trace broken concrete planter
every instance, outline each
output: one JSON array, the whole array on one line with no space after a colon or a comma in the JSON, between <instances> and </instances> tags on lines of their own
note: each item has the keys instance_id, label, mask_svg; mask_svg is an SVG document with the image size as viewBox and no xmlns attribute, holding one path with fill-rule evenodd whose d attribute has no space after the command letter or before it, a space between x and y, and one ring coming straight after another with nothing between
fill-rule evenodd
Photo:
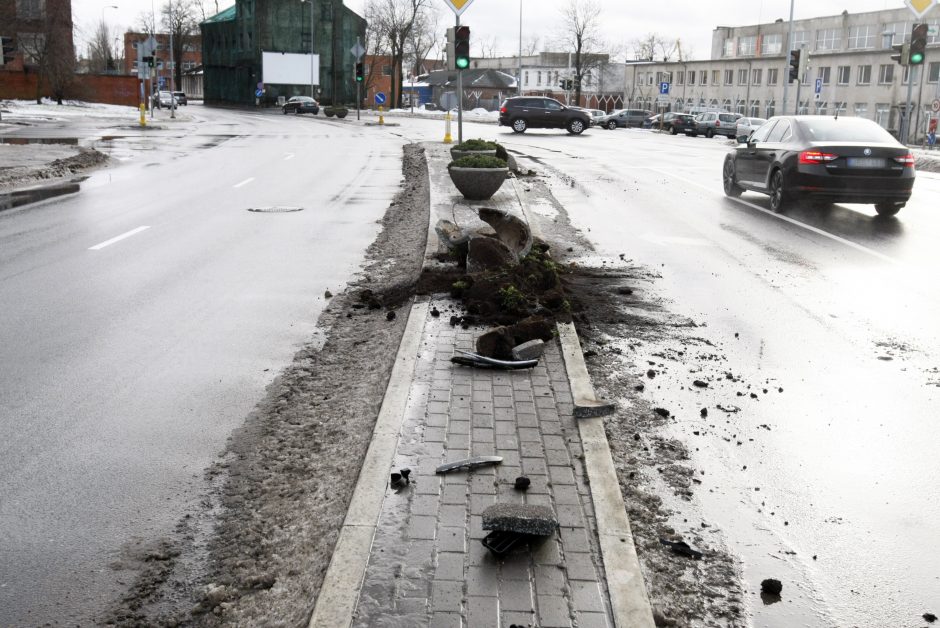
<instances>
[{"instance_id":1,"label":"broken concrete planter","mask_svg":"<svg viewBox=\"0 0 940 628\"><path fill-rule=\"evenodd\" d=\"M508 176L509 168L482 168L448 167L449 173L454 184L467 200L486 200L491 198L499 189Z\"/></svg>"}]
</instances>

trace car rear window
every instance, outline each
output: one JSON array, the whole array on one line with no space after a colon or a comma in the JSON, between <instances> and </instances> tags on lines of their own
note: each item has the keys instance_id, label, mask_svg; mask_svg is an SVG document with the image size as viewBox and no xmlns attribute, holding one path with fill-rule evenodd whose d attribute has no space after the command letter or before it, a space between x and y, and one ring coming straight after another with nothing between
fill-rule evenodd
<instances>
[{"instance_id":1,"label":"car rear window","mask_svg":"<svg viewBox=\"0 0 940 628\"><path fill-rule=\"evenodd\" d=\"M800 119L797 123L811 141L846 141L869 142L883 142L894 143L895 139L885 130L874 122L863 118L849 117L821 117L810 119Z\"/></svg>"},{"instance_id":2,"label":"car rear window","mask_svg":"<svg viewBox=\"0 0 940 628\"><path fill-rule=\"evenodd\" d=\"M723 122L733 122L738 118L732 114L721 114L720 116L719 114L719 119Z\"/></svg>"}]
</instances>

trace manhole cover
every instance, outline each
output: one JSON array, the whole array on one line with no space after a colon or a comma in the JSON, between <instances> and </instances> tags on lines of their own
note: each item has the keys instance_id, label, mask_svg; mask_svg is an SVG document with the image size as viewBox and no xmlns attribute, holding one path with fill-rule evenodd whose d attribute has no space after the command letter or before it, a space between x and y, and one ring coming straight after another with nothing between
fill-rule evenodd
<instances>
[{"instance_id":1,"label":"manhole cover","mask_svg":"<svg viewBox=\"0 0 940 628\"><path fill-rule=\"evenodd\" d=\"M271 206L267 207L248 208L248 211L262 213L284 213L302 211L303 207L289 206Z\"/></svg>"}]
</instances>

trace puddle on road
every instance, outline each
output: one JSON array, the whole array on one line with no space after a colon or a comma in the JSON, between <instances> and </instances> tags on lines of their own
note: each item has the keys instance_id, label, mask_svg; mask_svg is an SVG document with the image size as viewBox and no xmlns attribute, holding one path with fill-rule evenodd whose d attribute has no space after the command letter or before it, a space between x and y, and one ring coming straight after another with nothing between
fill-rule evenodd
<instances>
[{"instance_id":1,"label":"puddle on road","mask_svg":"<svg viewBox=\"0 0 940 628\"><path fill-rule=\"evenodd\" d=\"M74 137L30 137L0 136L0 144L22 145L37 144L79 145L79 139Z\"/></svg>"}]
</instances>

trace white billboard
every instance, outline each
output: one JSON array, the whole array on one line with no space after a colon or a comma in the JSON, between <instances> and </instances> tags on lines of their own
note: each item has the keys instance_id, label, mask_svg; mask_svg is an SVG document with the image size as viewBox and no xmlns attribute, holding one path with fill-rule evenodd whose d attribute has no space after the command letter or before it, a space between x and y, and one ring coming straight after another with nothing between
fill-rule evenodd
<instances>
[{"instance_id":1,"label":"white billboard","mask_svg":"<svg viewBox=\"0 0 940 628\"><path fill-rule=\"evenodd\" d=\"M319 55L275 52L266 52L262 51L262 81L266 84L309 85L312 83L319 86ZM313 60L313 73L311 76L311 56Z\"/></svg>"}]
</instances>

